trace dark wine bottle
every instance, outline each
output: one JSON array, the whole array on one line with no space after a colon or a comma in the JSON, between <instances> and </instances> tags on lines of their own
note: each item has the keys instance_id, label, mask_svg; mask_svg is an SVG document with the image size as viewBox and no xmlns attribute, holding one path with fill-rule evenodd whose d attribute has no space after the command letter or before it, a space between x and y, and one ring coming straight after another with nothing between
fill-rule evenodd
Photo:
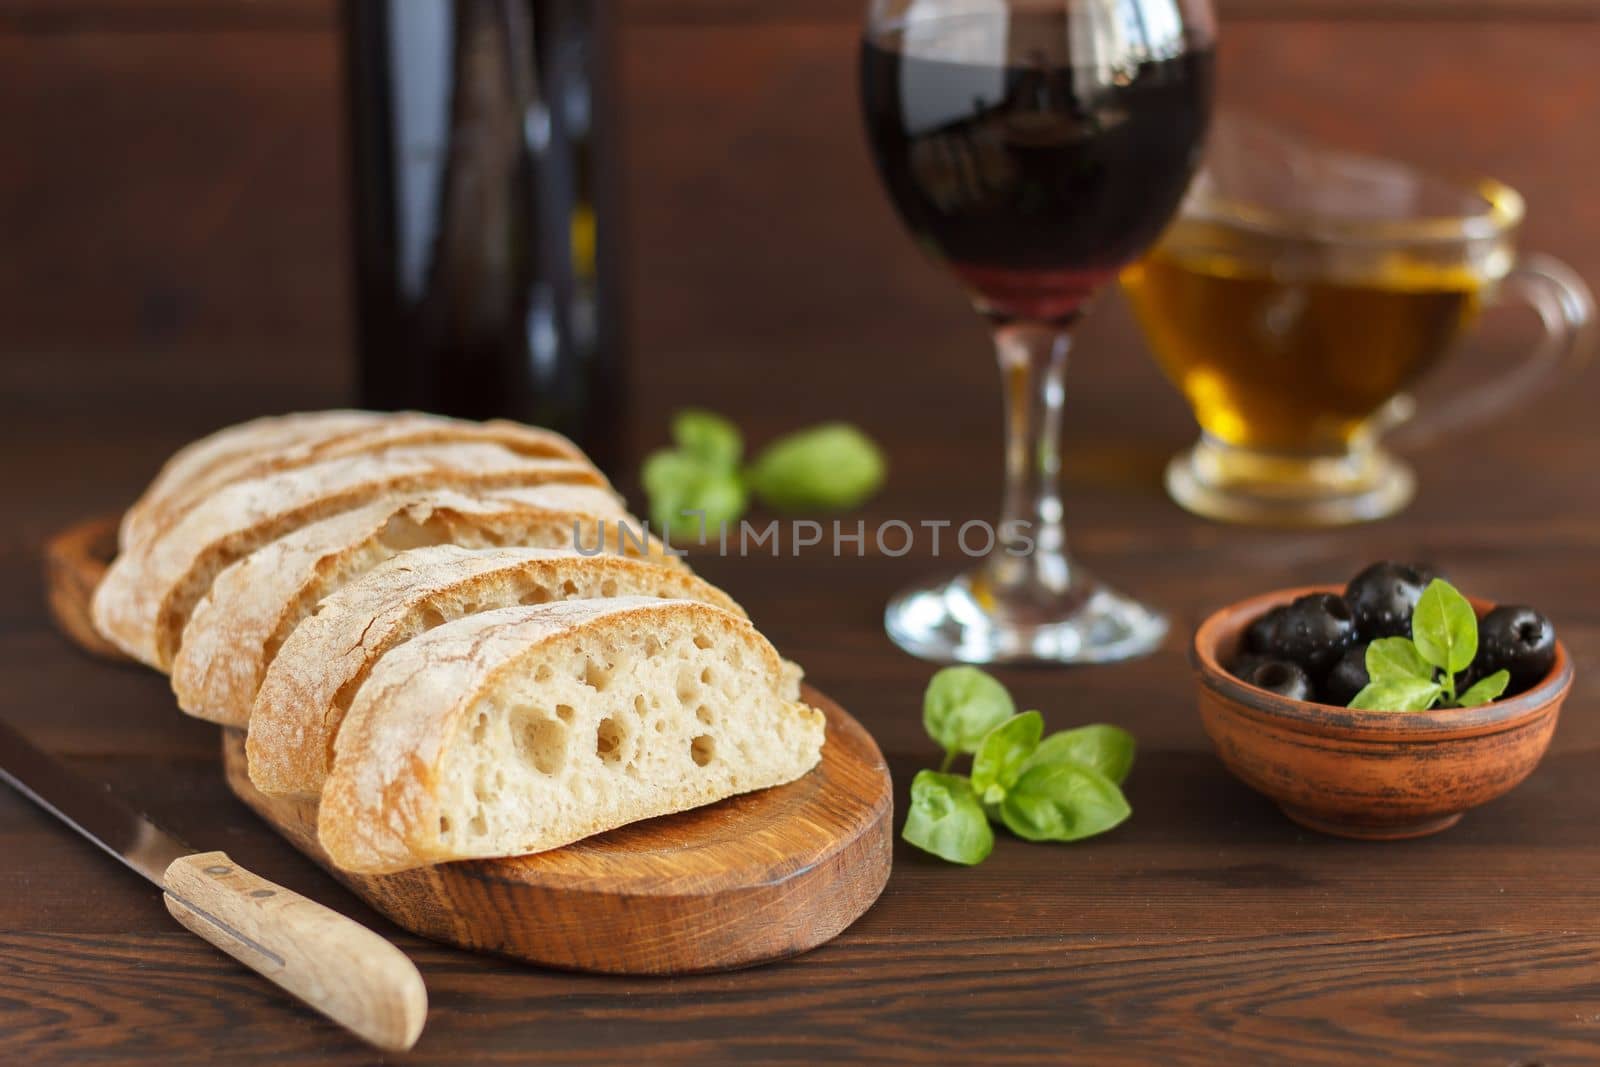
<instances>
[{"instance_id":1,"label":"dark wine bottle","mask_svg":"<svg viewBox=\"0 0 1600 1067\"><path fill-rule=\"evenodd\" d=\"M601 0L345 0L342 11L347 73L359 391L362 406L383 410L416 409L469 418L507 417L566 432L606 467L621 447L621 313L617 280L613 146L608 9Z\"/></svg>"}]
</instances>

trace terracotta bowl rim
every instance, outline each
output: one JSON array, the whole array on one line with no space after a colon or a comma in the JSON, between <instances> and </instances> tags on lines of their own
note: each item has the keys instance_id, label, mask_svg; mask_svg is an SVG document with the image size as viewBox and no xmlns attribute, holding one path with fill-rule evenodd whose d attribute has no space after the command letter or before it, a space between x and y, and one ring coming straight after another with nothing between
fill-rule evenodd
<instances>
[{"instance_id":1,"label":"terracotta bowl rim","mask_svg":"<svg viewBox=\"0 0 1600 1067\"><path fill-rule=\"evenodd\" d=\"M1310 592L1342 592L1342 587L1319 585L1279 589L1237 601L1211 614L1196 628L1190 651L1199 684L1214 692L1231 712L1268 724L1310 735L1420 743L1494 733L1517 728L1554 710L1565 697L1575 673L1563 642L1557 641L1554 665L1544 679L1516 697L1470 709L1445 709L1413 713L1366 711L1289 699L1248 684L1224 669L1216 655L1224 633L1239 629L1264 611ZM1493 602L1468 597L1480 617L1495 606Z\"/></svg>"}]
</instances>

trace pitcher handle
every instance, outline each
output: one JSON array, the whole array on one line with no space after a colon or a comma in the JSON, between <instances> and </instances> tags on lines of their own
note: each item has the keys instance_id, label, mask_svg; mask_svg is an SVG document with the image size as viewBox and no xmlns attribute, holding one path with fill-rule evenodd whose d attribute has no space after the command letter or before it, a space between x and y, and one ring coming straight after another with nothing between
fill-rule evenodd
<instances>
[{"instance_id":1,"label":"pitcher handle","mask_svg":"<svg viewBox=\"0 0 1600 1067\"><path fill-rule=\"evenodd\" d=\"M1410 396L1399 396L1382 419L1391 427L1400 427L1392 440L1406 448L1419 446L1485 421L1526 401L1557 378L1577 371L1588 359L1594 346L1596 309L1593 296L1581 277L1562 261L1542 253L1522 256L1500 283L1489 306L1497 306L1520 300L1534 309L1543 324L1543 336L1522 361L1505 374L1436 400L1430 398L1429 410L1413 418L1415 403Z\"/></svg>"}]
</instances>

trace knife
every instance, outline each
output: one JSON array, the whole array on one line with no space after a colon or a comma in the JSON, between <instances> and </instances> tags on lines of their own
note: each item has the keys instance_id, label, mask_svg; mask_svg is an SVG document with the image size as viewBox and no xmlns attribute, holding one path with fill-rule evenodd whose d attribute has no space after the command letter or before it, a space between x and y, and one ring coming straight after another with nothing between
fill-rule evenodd
<instances>
[{"instance_id":1,"label":"knife","mask_svg":"<svg viewBox=\"0 0 1600 1067\"><path fill-rule=\"evenodd\" d=\"M345 916L243 869L222 851L199 852L118 801L106 787L98 787L77 776L0 721L0 778L164 891L165 906L181 924L370 1043L387 1050L407 1051L420 1036L427 1013L426 987L414 964L390 942Z\"/></svg>"}]
</instances>

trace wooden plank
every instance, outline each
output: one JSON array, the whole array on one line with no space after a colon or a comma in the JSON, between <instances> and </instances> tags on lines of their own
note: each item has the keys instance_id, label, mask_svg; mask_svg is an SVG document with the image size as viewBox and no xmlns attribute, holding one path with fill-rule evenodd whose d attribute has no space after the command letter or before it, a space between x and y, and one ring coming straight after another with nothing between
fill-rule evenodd
<instances>
[{"instance_id":1,"label":"wooden plank","mask_svg":"<svg viewBox=\"0 0 1600 1067\"><path fill-rule=\"evenodd\" d=\"M966 1045L987 1064L1055 1061L1063 1051L1095 1064L1293 1063L1307 1065L1592 1062L1595 1046L1594 1002L1600 997L1600 942L1558 932L1533 936L1484 930L1389 938L1334 931L1297 937L1169 938L1158 942L1043 930L998 941L956 936L868 939L834 945L754 974L647 982L533 972L404 941L430 983L430 1024L407 1063L507 1062L590 1063L818 1062L927 1063ZM230 1035L234 1062L369 1063L371 1052L326 1025L308 1023L296 1005L258 977L181 932L117 933L86 938L46 931L0 933L8 968L0 972L1 1017L13 1044L51 1063L103 1058L205 1061L218 1034Z\"/></svg>"}]
</instances>

